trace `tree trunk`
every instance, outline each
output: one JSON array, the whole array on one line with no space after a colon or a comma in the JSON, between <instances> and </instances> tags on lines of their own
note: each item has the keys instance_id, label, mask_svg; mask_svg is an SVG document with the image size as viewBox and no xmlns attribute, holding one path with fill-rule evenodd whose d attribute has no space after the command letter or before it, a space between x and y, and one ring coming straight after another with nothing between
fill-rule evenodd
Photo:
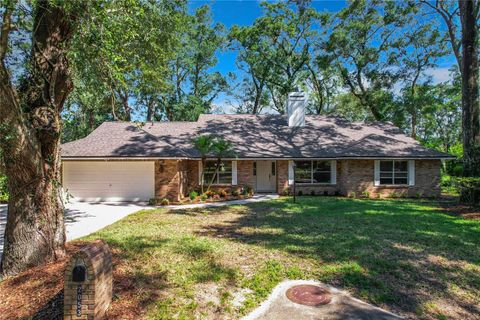
<instances>
[{"instance_id":1,"label":"tree trunk","mask_svg":"<svg viewBox=\"0 0 480 320\"><path fill-rule=\"evenodd\" d=\"M95 126L94 110L93 109L89 109L88 112L88 118L89 132L93 131Z\"/></svg>"},{"instance_id":2,"label":"tree trunk","mask_svg":"<svg viewBox=\"0 0 480 320\"><path fill-rule=\"evenodd\" d=\"M478 34L478 28L476 24L475 7L479 3L471 0L459 0L459 6L462 29L462 62L461 66L462 84L462 117L463 137L464 157L463 164L465 176L480 176L480 122L479 85L478 81L479 73L477 40Z\"/></svg>"},{"instance_id":3,"label":"tree trunk","mask_svg":"<svg viewBox=\"0 0 480 320\"><path fill-rule=\"evenodd\" d=\"M251 113L255 115L259 113L260 103L262 92L261 88L260 90L256 89L256 91L253 108Z\"/></svg>"},{"instance_id":4,"label":"tree trunk","mask_svg":"<svg viewBox=\"0 0 480 320\"><path fill-rule=\"evenodd\" d=\"M149 122L153 121L156 107L155 99L153 98L148 99L147 97L147 108L146 121Z\"/></svg>"},{"instance_id":5,"label":"tree trunk","mask_svg":"<svg viewBox=\"0 0 480 320\"><path fill-rule=\"evenodd\" d=\"M73 88L66 53L70 40L73 36L75 17L60 7L47 0L39 0L35 5L32 41L32 52L30 60L29 73L18 90L13 86L2 54L0 73L0 146L3 151L3 156L10 194L3 256L0 268L3 275L14 275L30 267L54 260L64 255L65 232L60 182L60 114L66 98ZM6 19L2 31L2 39L8 30L4 28Z\"/></svg>"},{"instance_id":6,"label":"tree trunk","mask_svg":"<svg viewBox=\"0 0 480 320\"><path fill-rule=\"evenodd\" d=\"M130 122L131 120L131 110L128 99L128 93L123 94L122 92L119 92L119 94L123 108L124 114L124 120Z\"/></svg>"},{"instance_id":7,"label":"tree trunk","mask_svg":"<svg viewBox=\"0 0 480 320\"><path fill-rule=\"evenodd\" d=\"M415 111L416 110L412 110L411 129L411 137L414 139L418 138L417 137L416 126L417 128L417 115Z\"/></svg>"}]
</instances>

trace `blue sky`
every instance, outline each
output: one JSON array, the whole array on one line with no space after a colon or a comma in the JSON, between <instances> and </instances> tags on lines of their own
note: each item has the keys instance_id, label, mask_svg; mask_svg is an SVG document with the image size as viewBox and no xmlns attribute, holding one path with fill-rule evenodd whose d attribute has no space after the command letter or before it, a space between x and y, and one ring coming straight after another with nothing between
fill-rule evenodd
<instances>
[{"instance_id":1,"label":"blue sky","mask_svg":"<svg viewBox=\"0 0 480 320\"><path fill-rule=\"evenodd\" d=\"M251 0L213 0L209 1L199 0L189 0L189 8L192 12L197 8L203 5L209 5L212 11L214 20L223 24L228 28L234 25L251 25L257 17L261 16L262 13L260 5L261 1ZM218 63L212 70L219 71L223 74L230 72L238 72L236 65L235 66L236 53L231 51L226 52L217 52ZM448 70L455 62L453 55L444 58L438 62L438 67L429 71L428 74L431 75L434 83L443 82L450 79ZM324 11L337 12L347 5L347 1L339 0L331 0L329 1L313 1L312 6L320 12ZM222 106L225 112L230 113L229 108L225 106L227 99L223 94L214 103ZM440 29L445 28L441 22Z\"/></svg>"}]
</instances>

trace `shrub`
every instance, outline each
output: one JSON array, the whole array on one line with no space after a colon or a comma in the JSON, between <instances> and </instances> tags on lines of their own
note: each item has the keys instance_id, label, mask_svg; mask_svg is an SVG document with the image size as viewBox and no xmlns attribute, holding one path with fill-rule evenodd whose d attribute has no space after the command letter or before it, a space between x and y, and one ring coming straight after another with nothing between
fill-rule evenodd
<instances>
[{"instance_id":1,"label":"shrub","mask_svg":"<svg viewBox=\"0 0 480 320\"><path fill-rule=\"evenodd\" d=\"M4 176L0 175L0 202L7 202L8 200L7 180L6 176Z\"/></svg>"},{"instance_id":2,"label":"shrub","mask_svg":"<svg viewBox=\"0 0 480 320\"><path fill-rule=\"evenodd\" d=\"M356 192L350 192L348 195L349 198L356 198Z\"/></svg>"},{"instance_id":3,"label":"shrub","mask_svg":"<svg viewBox=\"0 0 480 320\"><path fill-rule=\"evenodd\" d=\"M324 196L328 196L329 195L328 191L325 190L323 193Z\"/></svg>"},{"instance_id":4,"label":"shrub","mask_svg":"<svg viewBox=\"0 0 480 320\"><path fill-rule=\"evenodd\" d=\"M151 198L150 200L149 198L148 204L152 206L158 205L157 204L157 200L155 198Z\"/></svg>"},{"instance_id":5,"label":"shrub","mask_svg":"<svg viewBox=\"0 0 480 320\"><path fill-rule=\"evenodd\" d=\"M234 196L236 197L239 196L240 193L238 189L236 188L234 189L233 189L231 193L233 197Z\"/></svg>"},{"instance_id":6,"label":"shrub","mask_svg":"<svg viewBox=\"0 0 480 320\"><path fill-rule=\"evenodd\" d=\"M205 201L208 197L205 193L200 196L201 201Z\"/></svg>"},{"instance_id":7,"label":"shrub","mask_svg":"<svg viewBox=\"0 0 480 320\"><path fill-rule=\"evenodd\" d=\"M217 200L221 199L221 196L218 194L214 194L216 195L213 195L212 199Z\"/></svg>"},{"instance_id":8,"label":"shrub","mask_svg":"<svg viewBox=\"0 0 480 320\"><path fill-rule=\"evenodd\" d=\"M288 187L283 190L283 195L285 196L289 196L290 194L290 188Z\"/></svg>"},{"instance_id":9,"label":"shrub","mask_svg":"<svg viewBox=\"0 0 480 320\"><path fill-rule=\"evenodd\" d=\"M461 179L462 178L458 178L448 175L442 175L441 178L440 186L443 193L447 193L453 195L457 195L459 194L458 185L456 182L457 179Z\"/></svg>"},{"instance_id":10,"label":"shrub","mask_svg":"<svg viewBox=\"0 0 480 320\"><path fill-rule=\"evenodd\" d=\"M460 194L460 201L467 204L474 205L480 205L480 177L460 177L455 179L455 183Z\"/></svg>"},{"instance_id":11,"label":"shrub","mask_svg":"<svg viewBox=\"0 0 480 320\"><path fill-rule=\"evenodd\" d=\"M315 196L315 191L313 190L311 190L310 194L311 196Z\"/></svg>"},{"instance_id":12,"label":"shrub","mask_svg":"<svg viewBox=\"0 0 480 320\"><path fill-rule=\"evenodd\" d=\"M227 195L227 191L224 189L220 189L218 192L219 197L225 198Z\"/></svg>"},{"instance_id":13,"label":"shrub","mask_svg":"<svg viewBox=\"0 0 480 320\"><path fill-rule=\"evenodd\" d=\"M370 198L370 193L367 191L363 191L362 194L363 197L366 198Z\"/></svg>"},{"instance_id":14,"label":"shrub","mask_svg":"<svg viewBox=\"0 0 480 320\"><path fill-rule=\"evenodd\" d=\"M246 196L249 195L247 196L252 196L254 193L253 188L249 187L251 186L246 185L244 186L243 186L242 190L242 194Z\"/></svg>"},{"instance_id":15,"label":"shrub","mask_svg":"<svg viewBox=\"0 0 480 320\"><path fill-rule=\"evenodd\" d=\"M391 198L398 198L399 196L396 192L392 192L390 195Z\"/></svg>"},{"instance_id":16,"label":"shrub","mask_svg":"<svg viewBox=\"0 0 480 320\"><path fill-rule=\"evenodd\" d=\"M301 190L300 189L297 193L298 196L303 196L303 191Z\"/></svg>"},{"instance_id":17,"label":"shrub","mask_svg":"<svg viewBox=\"0 0 480 320\"><path fill-rule=\"evenodd\" d=\"M211 190L207 190L204 194L205 195L209 198L211 198L216 194L215 191Z\"/></svg>"},{"instance_id":18,"label":"shrub","mask_svg":"<svg viewBox=\"0 0 480 320\"><path fill-rule=\"evenodd\" d=\"M191 200L193 200L197 198L198 196L198 192L194 191L191 191L189 194L190 201Z\"/></svg>"},{"instance_id":19,"label":"shrub","mask_svg":"<svg viewBox=\"0 0 480 320\"><path fill-rule=\"evenodd\" d=\"M415 196L417 196L415 197L419 199L423 197L423 193L421 192L417 192Z\"/></svg>"}]
</instances>

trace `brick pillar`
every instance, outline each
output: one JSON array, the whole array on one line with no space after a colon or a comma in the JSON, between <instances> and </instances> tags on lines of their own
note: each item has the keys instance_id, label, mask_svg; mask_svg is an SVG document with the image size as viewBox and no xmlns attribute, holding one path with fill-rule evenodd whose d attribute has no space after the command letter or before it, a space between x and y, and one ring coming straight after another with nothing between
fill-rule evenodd
<instances>
[{"instance_id":1,"label":"brick pillar","mask_svg":"<svg viewBox=\"0 0 480 320\"><path fill-rule=\"evenodd\" d=\"M112 298L112 259L109 247L103 240L98 240L84 247L75 254L67 265L65 272L64 303L64 320L95 320L104 318L106 310L111 302Z\"/></svg>"}]
</instances>

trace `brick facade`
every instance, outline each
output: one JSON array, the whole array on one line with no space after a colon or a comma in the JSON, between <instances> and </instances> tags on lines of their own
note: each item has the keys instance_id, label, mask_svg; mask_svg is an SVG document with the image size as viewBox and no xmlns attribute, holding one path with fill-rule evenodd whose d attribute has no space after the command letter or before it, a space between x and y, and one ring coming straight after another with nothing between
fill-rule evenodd
<instances>
[{"instance_id":1,"label":"brick facade","mask_svg":"<svg viewBox=\"0 0 480 320\"><path fill-rule=\"evenodd\" d=\"M255 186L255 178L253 175L253 165L254 161L248 160L237 160L237 186L240 187L246 185L253 187ZM200 178L199 167L200 161L194 160L188 160L186 165L187 165L187 186L186 194L192 190L197 190L200 188L199 183L199 176ZM227 184L225 185L212 185L212 190L223 189L229 191L233 188L231 184Z\"/></svg>"},{"instance_id":2,"label":"brick facade","mask_svg":"<svg viewBox=\"0 0 480 320\"><path fill-rule=\"evenodd\" d=\"M64 300L64 320L95 320L104 319L106 311L112 300L113 291L112 260L110 249L106 243L100 239L79 250L70 260L65 269ZM80 282L74 281L73 271L76 266L85 267L86 273L85 280Z\"/></svg>"},{"instance_id":3,"label":"brick facade","mask_svg":"<svg viewBox=\"0 0 480 320\"><path fill-rule=\"evenodd\" d=\"M285 194L285 190L289 187L288 182L288 161L286 160L279 160L276 162L277 172L277 193L281 195Z\"/></svg>"},{"instance_id":4,"label":"brick facade","mask_svg":"<svg viewBox=\"0 0 480 320\"><path fill-rule=\"evenodd\" d=\"M369 192L371 197L385 197L394 194L400 196L404 196L413 197L417 196L430 197L435 197L440 195L440 176L441 160L415 160L415 186L374 186L374 160L340 160L338 165L341 169L337 171L337 181L340 194L344 195L348 195L353 192L358 196L365 192Z\"/></svg>"},{"instance_id":5,"label":"brick facade","mask_svg":"<svg viewBox=\"0 0 480 320\"><path fill-rule=\"evenodd\" d=\"M160 199L166 198L172 201L180 201L188 191L188 176L189 168L187 160L155 160L155 198Z\"/></svg>"},{"instance_id":6,"label":"brick facade","mask_svg":"<svg viewBox=\"0 0 480 320\"><path fill-rule=\"evenodd\" d=\"M365 191L369 193L371 197L383 197L395 194L399 196L426 196L431 197L440 195L440 160L415 160L415 186L374 186L374 160L361 160L337 160L337 184L296 184L296 191L306 195L322 195L326 194L331 195L338 194L346 196L353 193L360 197ZM157 198L167 198L173 201L179 201L191 191L199 189L199 160L157 160L155 167L155 193ZM237 160L237 186L247 185L255 189L256 185L256 178L253 174L253 160ZM288 160L276 160L277 175L276 192L283 195L288 187L292 191L288 183ZM213 189L222 189L231 190L232 185L214 185ZM161 167L163 164L163 172Z\"/></svg>"},{"instance_id":7,"label":"brick facade","mask_svg":"<svg viewBox=\"0 0 480 320\"><path fill-rule=\"evenodd\" d=\"M238 161L237 162L237 181L239 186L242 186L247 185L253 188L255 188L256 182L256 178L253 174L254 161L250 160L240 160Z\"/></svg>"}]
</instances>

